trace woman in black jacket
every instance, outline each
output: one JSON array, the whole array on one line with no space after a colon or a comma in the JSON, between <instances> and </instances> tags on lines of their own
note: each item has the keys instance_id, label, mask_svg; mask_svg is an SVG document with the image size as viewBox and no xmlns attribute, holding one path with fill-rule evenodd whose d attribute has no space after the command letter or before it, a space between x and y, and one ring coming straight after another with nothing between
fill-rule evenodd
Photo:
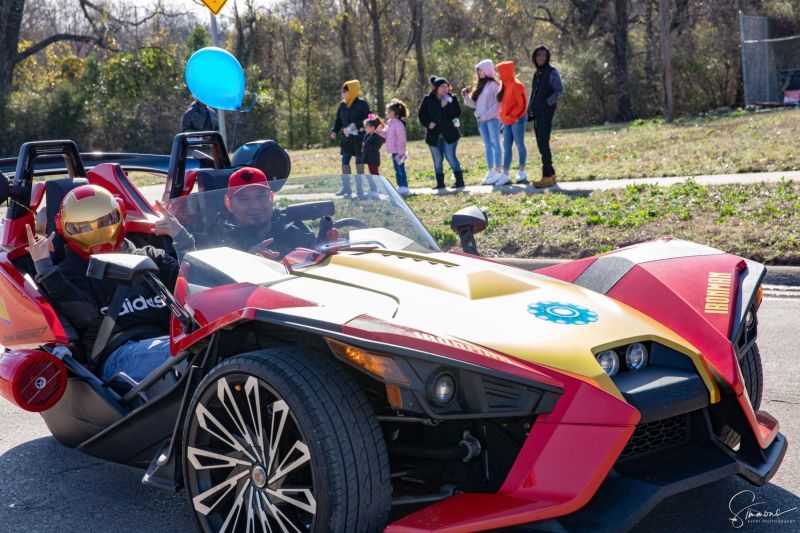
<instances>
[{"instance_id":1,"label":"woman in black jacket","mask_svg":"<svg viewBox=\"0 0 800 533\"><path fill-rule=\"evenodd\" d=\"M356 170L358 174L364 174L364 166L360 159L364 130L363 123L368 117L370 113L369 103L359 96L361 87L359 80L351 80L344 83L341 90L342 100L338 106L334 124L331 130L331 138L335 139L340 136L340 146L342 175L342 189L337 195L349 196L351 192L349 176L352 172L350 162L354 156L356 160Z\"/></svg>"},{"instance_id":2,"label":"woman in black jacket","mask_svg":"<svg viewBox=\"0 0 800 533\"><path fill-rule=\"evenodd\" d=\"M442 77L431 76L430 81L433 87L430 93L423 98L418 113L419 121L426 129L425 140L429 147L433 160L437 185L433 189L441 189L445 187L444 178L443 160L446 158L454 173L456 188L464 188L463 173L455 152L460 137L459 124L460 108L457 97L451 93L452 89L448 81Z\"/></svg>"}]
</instances>

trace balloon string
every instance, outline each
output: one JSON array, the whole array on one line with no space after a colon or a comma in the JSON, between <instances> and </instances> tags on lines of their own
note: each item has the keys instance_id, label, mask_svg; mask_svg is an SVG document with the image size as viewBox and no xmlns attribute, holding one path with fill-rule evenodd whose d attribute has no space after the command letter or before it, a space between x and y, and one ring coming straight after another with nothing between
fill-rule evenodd
<instances>
[{"instance_id":1,"label":"balloon string","mask_svg":"<svg viewBox=\"0 0 800 533\"><path fill-rule=\"evenodd\" d=\"M232 140L231 145L233 147L235 147L235 141L237 132L238 122L240 111L236 109L234 124Z\"/></svg>"}]
</instances>

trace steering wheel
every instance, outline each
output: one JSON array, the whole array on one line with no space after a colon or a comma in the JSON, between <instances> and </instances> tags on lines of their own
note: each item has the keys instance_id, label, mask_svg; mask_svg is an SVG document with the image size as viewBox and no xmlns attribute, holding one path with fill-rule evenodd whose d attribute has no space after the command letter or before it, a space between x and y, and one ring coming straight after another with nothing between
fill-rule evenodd
<instances>
[{"instance_id":1,"label":"steering wheel","mask_svg":"<svg viewBox=\"0 0 800 533\"><path fill-rule=\"evenodd\" d=\"M347 227L352 227L360 229L364 229L368 227L367 224L359 219L353 218L345 218L334 221L333 226L335 229L339 229Z\"/></svg>"}]
</instances>

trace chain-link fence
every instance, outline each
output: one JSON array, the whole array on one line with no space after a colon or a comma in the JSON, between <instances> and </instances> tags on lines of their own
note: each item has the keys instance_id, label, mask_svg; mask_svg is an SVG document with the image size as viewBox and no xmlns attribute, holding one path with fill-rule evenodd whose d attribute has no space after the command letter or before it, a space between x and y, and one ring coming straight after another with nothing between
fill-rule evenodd
<instances>
[{"instance_id":1,"label":"chain-link fence","mask_svg":"<svg viewBox=\"0 0 800 533\"><path fill-rule=\"evenodd\" d=\"M772 104L790 103L800 89L800 35L781 36L773 35L768 17L762 16L748 16L740 12L740 32L745 105Z\"/></svg>"}]
</instances>

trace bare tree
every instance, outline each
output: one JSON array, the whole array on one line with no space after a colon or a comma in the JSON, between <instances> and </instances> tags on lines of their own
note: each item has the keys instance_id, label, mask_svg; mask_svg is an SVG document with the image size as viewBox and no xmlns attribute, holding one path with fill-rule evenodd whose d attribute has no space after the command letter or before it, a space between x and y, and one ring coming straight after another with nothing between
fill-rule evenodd
<instances>
[{"instance_id":1,"label":"bare tree","mask_svg":"<svg viewBox=\"0 0 800 533\"><path fill-rule=\"evenodd\" d=\"M423 31L424 19L423 0L408 0L410 12L410 20L413 44L414 45L417 71L417 80L420 90L424 90L427 85L425 66L425 61L423 51Z\"/></svg>"},{"instance_id":2,"label":"bare tree","mask_svg":"<svg viewBox=\"0 0 800 533\"><path fill-rule=\"evenodd\" d=\"M378 0L363 0L364 7L366 8L369 18L372 31L372 55L375 84L376 102L376 109L380 111L384 109L385 93L385 83L381 19L391 0L384 0L384 5L379 9Z\"/></svg>"},{"instance_id":3,"label":"bare tree","mask_svg":"<svg viewBox=\"0 0 800 533\"><path fill-rule=\"evenodd\" d=\"M671 48L670 17L669 0L659 0L660 29L661 45L662 78L664 102L664 119L668 122L672 122L674 109L673 104L672 81Z\"/></svg>"}]
</instances>

